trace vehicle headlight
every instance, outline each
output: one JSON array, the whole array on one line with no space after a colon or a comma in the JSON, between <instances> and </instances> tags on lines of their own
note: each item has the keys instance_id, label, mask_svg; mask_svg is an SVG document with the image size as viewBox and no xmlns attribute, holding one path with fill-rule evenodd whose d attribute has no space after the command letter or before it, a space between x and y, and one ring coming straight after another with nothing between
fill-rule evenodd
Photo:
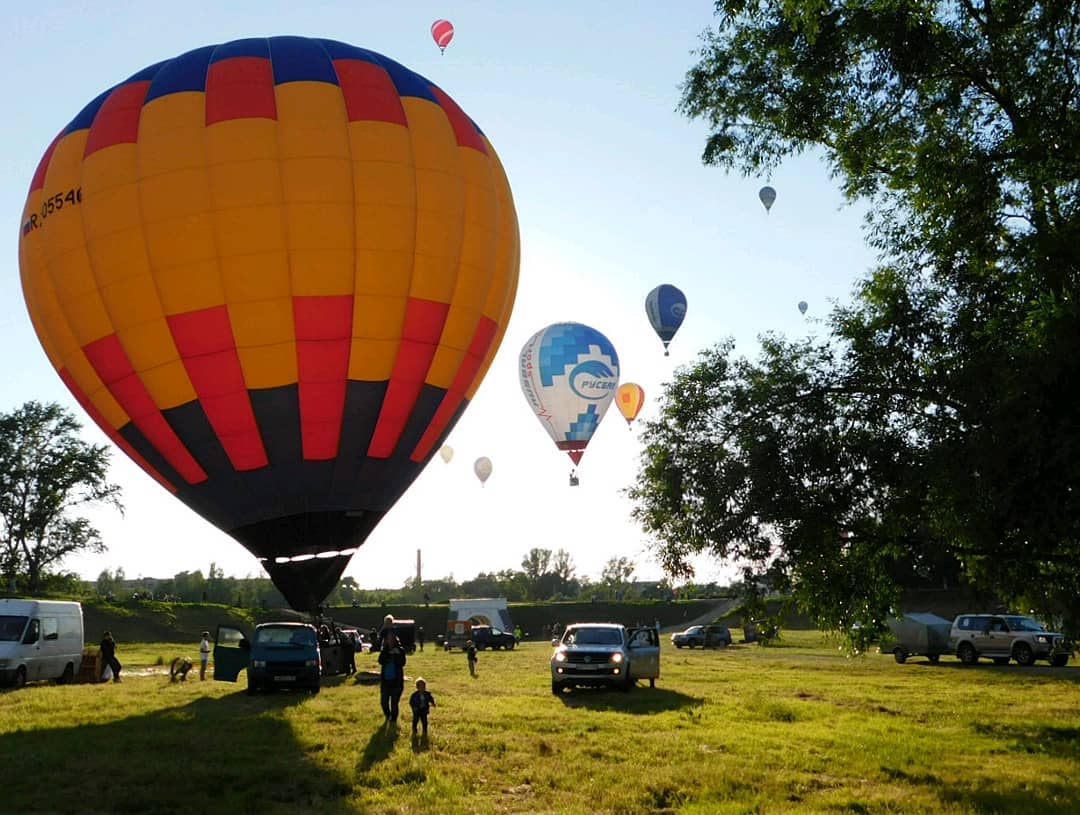
<instances>
[{"instance_id":1,"label":"vehicle headlight","mask_svg":"<svg viewBox=\"0 0 1080 815\"><path fill-rule=\"evenodd\" d=\"M556 662L565 662L567 658L565 652L560 651L555 654L554 658Z\"/></svg>"},{"instance_id":2,"label":"vehicle headlight","mask_svg":"<svg viewBox=\"0 0 1080 815\"><path fill-rule=\"evenodd\" d=\"M618 652L611 654L611 662L618 664L623 661L623 654Z\"/></svg>"},{"instance_id":3,"label":"vehicle headlight","mask_svg":"<svg viewBox=\"0 0 1080 815\"><path fill-rule=\"evenodd\" d=\"M1049 642L1049 639L1045 636L1039 635L1035 638L1038 643L1045 644Z\"/></svg>"},{"instance_id":4,"label":"vehicle headlight","mask_svg":"<svg viewBox=\"0 0 1080 815\"><path fill-rule=\"evenodd\" d=\"M252 660L252 667L257 668L266 668L266 660Z\"/></svg>"}]
</instances>

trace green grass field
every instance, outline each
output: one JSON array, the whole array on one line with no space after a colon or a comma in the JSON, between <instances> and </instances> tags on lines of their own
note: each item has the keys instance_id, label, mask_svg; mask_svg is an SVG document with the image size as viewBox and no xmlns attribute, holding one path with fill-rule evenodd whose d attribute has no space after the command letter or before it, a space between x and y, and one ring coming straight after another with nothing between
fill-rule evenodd
<instances>
[{"instance_id":1,"label":"green grass field","mask_svg":"<svg viewBox=\"0 0 1080 815\"><path fill-rule=\"evenodd\" d=\"M281 813L574 813L1062 813L1080 813L1080 669L981 665L970 669L946 657L936 667L917 657L900 666L888 654L849 658L815 632L787 631L780 646L737 645L720 651L662 649L662 676L654 690L642 685L631 692L583 689L559 698L551 695L547 645L529 642L513 652L480 653L478 678L470 679L463 653L429 649L410 658L406 674L425 677L436 700L429 743L412 741L407 712L398 733L385 730L376 687L329 676L319 696L281 694L247 697L241 685L197 680L172 685L157 663L196 653L171 644L120 645L126 675L120 684L29 687L0 695L0 813ZM374 667L373 657L357 658L361 672Z\"/></svg>"}]
</instances>

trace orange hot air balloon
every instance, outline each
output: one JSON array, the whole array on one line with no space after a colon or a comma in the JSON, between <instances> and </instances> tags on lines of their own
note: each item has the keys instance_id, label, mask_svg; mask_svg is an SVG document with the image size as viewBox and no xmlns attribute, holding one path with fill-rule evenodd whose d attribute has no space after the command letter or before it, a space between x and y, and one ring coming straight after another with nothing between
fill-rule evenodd
<instances>
[{"instance_id":1,"label":"orange hot air balloon","mask_svg":"<svg viewBox=\"0 0 1080 815\"><path fill-rule=\"evenodd\" d=\"M443 19L439 19L434 22L431 27L431 34L433 39L440 49L440 53L445 53L445 50L453 38L454 34L454 28L450 21Z\"/></svg>"},{"instance_id":2,"label":"orange hot air balloon","mask_svg":"<svg viewBox=\"0 0 1080 815\"><path fill-rule=\"evenodd\" d=\"M618 408L626 420L629 427L640 411L643 405L645 397L643 389L635 383L624 383L616 390L616 401Z\"/></svg>"},{"instance_id":3,"label":"orange hot air balloon","mask_svg":"<svg viewBox=\"0 0 1080 815\"><path fill-rule=\"evenodd\" d=\"M31 181L21 226L19 260L27 308L46 354L74 396L111 439L164 487L255 554L294 609L314 610L331 591L354 553L443 442L472 398L504 335L518 280L519 241L515 210L503 168L485 135L442 89L385 56L336 41L274 36L207 46L146 68L96 97L50 143Z\"/></svg>"}]
</instances>

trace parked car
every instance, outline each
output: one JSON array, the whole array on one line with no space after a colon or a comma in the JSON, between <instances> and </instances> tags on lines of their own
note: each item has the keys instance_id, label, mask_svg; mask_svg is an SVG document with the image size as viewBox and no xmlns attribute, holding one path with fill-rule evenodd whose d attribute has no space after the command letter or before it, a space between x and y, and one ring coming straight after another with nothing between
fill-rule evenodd
<instances>
[{"instance_id":1,"label":"parked car","mask_svg":"<svg viewBox=\"0 0 1080 815\"><path fill-rule=\"evenodd\" d=\"M1007 664L1013 658L1019 665L1030 666L1037 660L1046 660L1056 667L1064 667L1068 662L1070 653L1061 634L1047 631L1043 625L1029 617L1020 615L964 614L954 618L950 636L950 644L957 657L965 664L975 664L981 656L991 658L997 664Z\"/></svg>"},{"instance_id":2,"label":"parked car","mask_svg":"<svg viewBox=\"0 0 1080 815\"><path fill-rule=\"evenodd\" d=\"M303 689L313 693L319 693L322 662L316 629L310 624L294 622L267 622L255 627L253 637L249 639L243 630L230 626L219 625L216 632L213 655L215 680L236 682L241 670L247 670L247 693L254 694L262 690L287 689Z\"/></svg>"},{"instance_id":3,"label":"parked car","mask_svg":"<svg viewBox=\"0 0 1080 815\"><path fill-rule=\"evenodd\" d=\"M472 625L471 630L471 637L475 647L479 650L494 649L513 650L516 645L516 637L512 634L493 627L489 625Z\"/></svg>"},{"instance_id":4,"label":"parked car","mask_svg":"<svg viewBox=\"0 0 1080 815\"><path fill-rule=\"evenodd\" d=\"M730 631L726 626L718 625L697 625L671 635L671 643L678 648L689 647L725 647L731 645L732 641Z\"/></svg>"},{"instance_id":5,"label":"parked car","mask_svg":"<svg viewBox=\"0 0 1080 815\"><path fill-rule=\"evenodd\" d=\"M648 679L652 688L659 677L659 639L655 627L628 628L615 623L575 623L567 626L560 638L553 639L552 643L555 648L550 660L552 693L559 694L565 688L576 686L615 686L629 691L639 680Z\"/></svg>"}]
</instances>

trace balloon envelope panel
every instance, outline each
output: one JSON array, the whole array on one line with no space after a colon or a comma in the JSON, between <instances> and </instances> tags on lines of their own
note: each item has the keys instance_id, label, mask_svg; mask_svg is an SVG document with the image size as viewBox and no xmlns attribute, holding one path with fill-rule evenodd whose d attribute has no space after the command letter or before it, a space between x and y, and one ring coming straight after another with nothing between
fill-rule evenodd
<instances>
[{"instance_id":1,"label":"balloon envelope panel","mask_svg":"<svg viewBox=\"0 0 1080 815\"><path fill-rule=\"evenodd\" d=\"M20 234L20 268L28 311L50 361L94 421L151 476L258 556L294 608L311 609L331 590L351 555L434 454L474 394L504 334L518 280L518 229L509 184L488 139L444 91L383 55L335 41L274 36L207 46L151 66L99 95L49 145L31 182Z\"/></svg>"},{"instance_id":2,"label":"balloon envelope panel","mask_svg":"<svg viewBox=\"0 0 1080 815\"><path fill-rule=\"evenodd\" d=\"M579 323L557 323L537 332L524 345L519 358L519 373L522 390L532 410L560 450L567 451L573 461L577 464L611 402L618 384L619 364L617 353L608 339L597 330Z\"/></svg>"}]
</instances>

